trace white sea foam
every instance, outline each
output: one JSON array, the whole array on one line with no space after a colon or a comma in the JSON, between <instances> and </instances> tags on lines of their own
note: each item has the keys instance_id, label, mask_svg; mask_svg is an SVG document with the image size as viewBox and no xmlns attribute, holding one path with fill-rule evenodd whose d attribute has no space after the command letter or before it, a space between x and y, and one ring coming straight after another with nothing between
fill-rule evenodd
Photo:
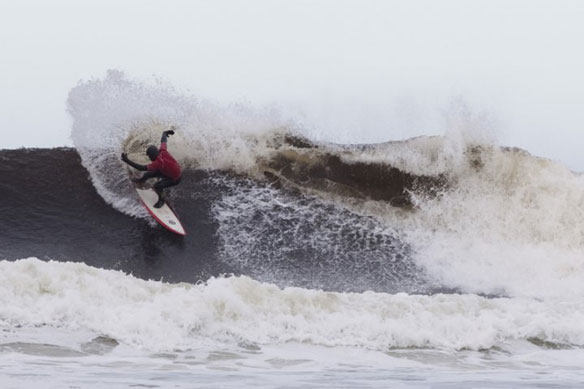
<instances>
[{"instance_id":1,"label":"white sea foam","mask_svg":"<svg viewBox=\"0 0 584 389\"><path fill-rule=\"evenodd\" d=\"M247 277L213 278L203 285L173 284L141 280L117 271L96 269L81 263L44 262L32 257L14 262L0 261L0 321L3 326L47 326L78 330L87 330L112 337L125 344L150 350L190 349L211 342L244 342L260 344L279 344L287 342L297 342L334 347L345 346L379 350L409 347L457 349L483 349L522 339L537 338L545 341L584 346L584 330L581 325L584 315L584 302L545 302L529 299L484 298L476 295L446 295L424 296L401 294L393 295L369 292L360 294L326 292L296 288L281 289L274 285L255 281Z\"/></svg>"},{"instance_id":2,"label":"white sea foam","mask_svg":"<svg viewBox=\"0 0 584 389\"><path fill-rule=\"evenodd\" d=\"M415 205L413 212L405 212L380 202L350 203L357 211L376 216L406 236L414 251L414 260L440 283L474 293L504 294L509 296L556 297L567 299L581 299L584 293L584 176L571 171L560 163L534 156L523 150L501 148L495 145L480 118L463 112L460 118L448 120L452 130L442 137L422 137L403 142L395 142L364 149L357 153L344 153L342 158L350 164L357 161L385 164L419 175L442 176L446 184L437 197L415 190L411 192Z\"/></svg>"},{"instance_id":3,"label":"white sea foam","mask_svg":"<svg viewBox=\"0 0 584 389\"><path fill-rule=\"evenodd\" d=\"M461 287L470 292L503 293L515 296L561 296L566 299L579 298L584 295L584 210L584 178L555 162L534 157L520 151L490 148L479 151L479 165L470 161L477 161L476 156L467 155L468 159L448 171L451 186L438 197L431 198L422 194L414 195L417 210L400 218L387 213L388 220L407 232L417 251L417 261L447 285Z\"/></svg>"}]
</instances>

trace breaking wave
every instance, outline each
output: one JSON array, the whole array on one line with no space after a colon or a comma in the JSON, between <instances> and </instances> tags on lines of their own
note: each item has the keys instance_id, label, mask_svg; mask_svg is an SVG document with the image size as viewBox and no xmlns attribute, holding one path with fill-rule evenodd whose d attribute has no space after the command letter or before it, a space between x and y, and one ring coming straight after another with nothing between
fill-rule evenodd
<instances>
[{"instance_id":1,"label":"breaking wave","mask_svg":"<svg viewBox=\"0 0 584 389\"><path fill-rule=\"evenodd\" d=\"M103 78L79 83L70 93L67 107L72 117L74 149L1 150L2 198L0 232L0 258L13 261L0 261L2 311L0 321L6 326L37 325L80 327L147 349L189 348L204 340L256 343L307 342L319 345L361 347L378 350L407 347L484 349L514 340L582 347L584 339L580 326L584 291L584 177L553 161L532 156L526 151L501 147L485 134L485 120L463 108L453 111L446 134L375 144L337 144L314 140L309 131L274 110L249 107L244 104L221 105L181 92L159 80L136 81L115 70ZM178 133L169 140L169 149L184 167L184 179L169 197L189 234L183 238L167 232L151 221L139 203L119 154L126 152L140 162L147 144L157 143L163 130L176 125Z\"/></svg>"}]
</instances>

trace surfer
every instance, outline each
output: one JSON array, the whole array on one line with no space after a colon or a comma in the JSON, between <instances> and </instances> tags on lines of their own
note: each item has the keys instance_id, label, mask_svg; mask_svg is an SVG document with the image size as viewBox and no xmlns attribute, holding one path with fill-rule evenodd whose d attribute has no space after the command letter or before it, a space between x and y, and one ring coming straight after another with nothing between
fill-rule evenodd
<instances>
[{"instance_id":1,"label":"surfer","mask_svg":"<svg viewBox=\"0 0 584 389\"><path fill-rule=\"evenodd\" d=\"M147 165L143 165L133 162L128 158L126 153L122 153L121 160L139 171L146 171L141 178L131 180L136 183L143 183L147 180L153 178L159 178L161 179L152 186L159 198L158 201L153 207L160 208L165 204L165 198L164 189L170 187L178 185L181 180L181 169L178 163L167 150L167 137L174 134L174 130L163 131L160 148L150 145L146 150L146 154L152 162Z\"/></svg>"}]
</instances>

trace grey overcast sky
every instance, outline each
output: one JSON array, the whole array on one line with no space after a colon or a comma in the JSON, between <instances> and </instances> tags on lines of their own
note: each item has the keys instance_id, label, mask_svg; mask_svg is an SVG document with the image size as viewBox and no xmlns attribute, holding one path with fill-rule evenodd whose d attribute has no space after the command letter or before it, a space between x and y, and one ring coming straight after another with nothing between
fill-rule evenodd
<instances>
[{"instance_id":1,"label":"grey overcast sky","mask_svg":"<svg viewBox=\"0 0 584 389\"><path fill-rule=\"evenodd\" d=\"M574 0L383 0L229 0L134 0L64 1L0 0L0 148L71 146L69 136L71 123L64 106L68 91L80 81L104 76L107 69L121 69L131 78L146 78L156 75L198 96L221 102L245 100L258 105L276 104L327 138L341 142L378 141L442 133L445 127L439 116L453 99L462 98L472 110L489 112L497 124L496 134L500 144L525 148L532 153L562 161L572 168L584 172L584 73L584 1Z\"/></svg>"}]
</instances>

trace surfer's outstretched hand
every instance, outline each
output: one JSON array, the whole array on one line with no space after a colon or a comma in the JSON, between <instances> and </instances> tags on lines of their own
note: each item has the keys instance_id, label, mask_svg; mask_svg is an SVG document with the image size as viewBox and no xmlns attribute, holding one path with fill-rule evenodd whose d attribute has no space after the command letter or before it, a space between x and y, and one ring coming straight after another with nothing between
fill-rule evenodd
<instances>
[{"instance_id":1,"label":"surfer's outstretched hand","mask_svg":"<svg viewBox=\"0 0 584 389\"><path fill-rule=\"evenodd\" d=\"M164 133L168 136L176 134L175 133L176 127L177 126L171 125L169 130L165 131Z\"/></svg>"},{"instance_id":2,"label":"surfer's outstretched hand","mask_svg":"<svg viewBox=\"0 0 584 389\"><path fill-rule=\"evenodd\" d=\"M129 161L128 160L127 153L122 153L121 156L121 160L125 162Z\"/></svg>"}]
</instances>

